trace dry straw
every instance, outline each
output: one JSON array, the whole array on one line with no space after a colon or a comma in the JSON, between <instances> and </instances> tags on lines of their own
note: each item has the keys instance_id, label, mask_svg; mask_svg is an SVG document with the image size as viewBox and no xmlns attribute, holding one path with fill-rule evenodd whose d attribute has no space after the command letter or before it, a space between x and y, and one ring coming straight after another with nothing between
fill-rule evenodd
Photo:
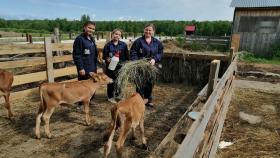
<instances>
[{"instance_id":1,"label":"dry straw","mask_svg":"<svg viewBox=\"0 0 280 158\"><path fill-rule=\"evenodd\" d=\"M142 59L140 60L132 61L124 63L118 74L118 76L116 80L116 89L119 94L120 97L126 97L126 93L127 89L129 83L133 84L138 88L142 86L149 81L149 82L154 83L157 79L157 75L159 71L156 67L151 65L148 61L147 59Z\"/></svg>"}]
</instances>

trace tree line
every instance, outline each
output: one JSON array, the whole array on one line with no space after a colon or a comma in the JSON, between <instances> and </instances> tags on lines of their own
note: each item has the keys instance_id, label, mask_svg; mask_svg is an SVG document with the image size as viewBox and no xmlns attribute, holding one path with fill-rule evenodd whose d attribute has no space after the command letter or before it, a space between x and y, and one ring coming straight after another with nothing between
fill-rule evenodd
<instances>
[{"instance_id":1,"label":"tree line","mask_svg":"<svg viewBox=\"0 0 280 158\"><path fill-rule=\"evenodd\" d=\"M155 24L156 28L156 33L161 35L174 36L183 35L185 25L196 25L196 30L195 35L212 36L222 36L231 34L231 29L232 21L194 21L196 20L188 21L184 21L162 20L155 20L153 21L96 21L96 31L111 31L116 28L120 28L125 32L142 33L145 23L151 23ZM10 20L0 19L0 29L6 31L11 31L27 33L48 33L53 32L53 28L58 27L62 33L67 33L71 32L76 33L81 32L84 21L90 20L89 16L85 15L82 15L80 20L68 20L65 18L59 18L52 20L47 19L41 20Z\"/></svg>"}]
</instances>

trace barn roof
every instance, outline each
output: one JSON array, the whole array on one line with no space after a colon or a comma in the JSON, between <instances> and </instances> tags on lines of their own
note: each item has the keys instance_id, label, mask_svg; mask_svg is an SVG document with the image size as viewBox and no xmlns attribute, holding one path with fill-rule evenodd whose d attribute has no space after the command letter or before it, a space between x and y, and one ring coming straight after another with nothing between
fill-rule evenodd
<instances>
[{"instance_id":1,"label":"barn roof","mask_svg":"<svg viewBox=\"0 0 280 158\"><path fill-rule=\"evenodd\" d=\"M280 7L280 0L232 0L230 7L231 5L231 7L242 8L250 8L267 7Z\"/></svg>"},{"instance_id":2,"label":"barn roof","mask_svg":"<svg viewBox=\"0 0 280 158\"><path fill-rule=\"evenodd\" d=\"M193 25L189 25L185 26L185 31L189 31L194 32L195 30L195 26Z\"/></svg>"}]
</instances>

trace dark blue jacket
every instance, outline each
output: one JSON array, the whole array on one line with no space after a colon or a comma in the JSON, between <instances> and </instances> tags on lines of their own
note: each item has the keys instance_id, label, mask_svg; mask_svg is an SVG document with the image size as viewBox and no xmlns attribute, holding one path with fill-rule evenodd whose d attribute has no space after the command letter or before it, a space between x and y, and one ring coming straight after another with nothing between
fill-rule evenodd
<instances>
[{"instance_id":1,"label":"dark blue jacket","mask_svg":"<svg viewBox=\"0 0 280 158\"><path fill-rule=\"evenodd\" d=\"M78 71L84 69L87 75L90 72L96 72L97 68L97 60L98 52L96 46L95 41L93 38L89 39L83 33L77 37L74 42L73 47L73 59Z\"/></svg>"},{"instance_id":2,"label":"dark blue jacket","mask_svg":"<svg viewBox=\"0 0 280 158\"><path fill-rule=\"evenodd\" d=\"M130 59L132 60L136 60L144 58L153 58L156 62L160 62L163 54L163 46L161 42L157 39L153 37L151 43L149 44L145 41L145 37L143 36L134 41L134 42L130 50Z\"/></svg>"},{"instance_id":3,"label":"dark blue jacket","mask_svg":"<svg viewBox=\"0 0 280 158\"><path fill-rule=\"evenodd\" d=\"M113 41L108 42L104 47L103 52L103 60L105 60L105 62L108 57L112 58L118 50L119 52L120 50L120 55L119 60L120 58L120 63L124 62L125 61L129 60L129 56L127 44L124 42L120 41L119 40L117 46L116 44L115 46Z\"/></svg>"}]
</instances>

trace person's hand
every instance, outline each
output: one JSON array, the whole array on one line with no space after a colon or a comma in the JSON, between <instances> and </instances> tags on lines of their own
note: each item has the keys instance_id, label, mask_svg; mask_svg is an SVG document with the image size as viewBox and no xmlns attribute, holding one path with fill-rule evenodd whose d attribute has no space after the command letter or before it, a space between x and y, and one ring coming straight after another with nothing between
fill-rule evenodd
<instances>
[{"instance_id":1,"label":"person's hand","mask_svg":"<svg viewBox=\"0 0 280 158\"><path fill-rule=\"evenodd\" d=\"M107 58L106 62L109 63L111 62L111 58Z\"/></svg>"},{"instance_id":2,"label":"person's hand","mask_svg":"<svg viewBox=\"0 0 280 158\"><path fill-rule=\"evenodd\" d=\"M79 70L79 75L85 76L83 75L85 75L85 71L86 70L83 69Z\"/></svg>"},{"instance_id":3,"label":"person's hand","mask_svg":"<svg viewBox=\"0 0 280 158\"><path fill-rule=\"evenodd\" d=\"M93 76L94 72L89 72L89 75L92 76Z\"/></svg>"},{"instance_id":4,"label":"person's hand","mask_svg":"<svg viewBox=\"0 0 280 158\"><path fill-rule=\"evenodd\" d=\"M151 65L155 65L155 60L153 59L151 59L150 62Z\"/></svg>"}]
</instances>

